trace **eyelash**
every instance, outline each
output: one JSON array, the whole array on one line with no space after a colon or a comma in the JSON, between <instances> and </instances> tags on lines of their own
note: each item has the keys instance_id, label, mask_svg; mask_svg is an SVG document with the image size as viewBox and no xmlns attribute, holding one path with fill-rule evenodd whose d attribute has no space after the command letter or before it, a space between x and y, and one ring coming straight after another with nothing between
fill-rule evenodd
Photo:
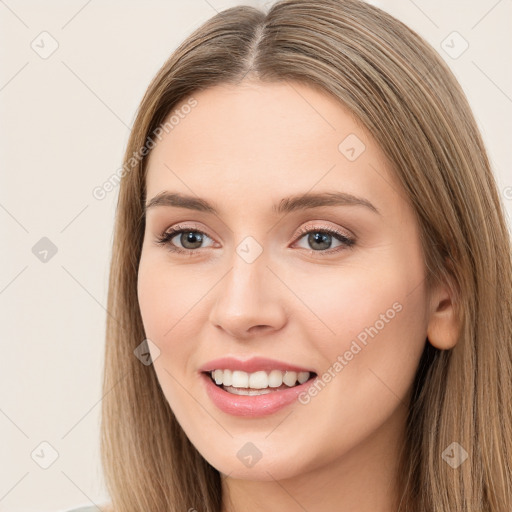
<instances>
[{"instance_id":1,"label":"eyelash","mask_svg":"<svg viewBox=\"0 0 512 512\"><path fill-rule=\"evenodd\" d=\"M305 227L300 229L299 233L294 242L299 241L304 235L312 233L325 233L333 236L344 244L334 249L322 250L304 249L312 255L327 256L337 253L342 250L349 249L355 244L355 239L348 237L341 232L333 228L325 227ZM169 251L176 253L183 254L192 257L196 255L199 249L184 249L171 244L171 240L177 235L186 232L198 233L209 238L207 234L202 231L189 227L183 227L179 225L164 232L158 236L155 242L158 245L167 246Z\"/></svg>"}]
</instances>

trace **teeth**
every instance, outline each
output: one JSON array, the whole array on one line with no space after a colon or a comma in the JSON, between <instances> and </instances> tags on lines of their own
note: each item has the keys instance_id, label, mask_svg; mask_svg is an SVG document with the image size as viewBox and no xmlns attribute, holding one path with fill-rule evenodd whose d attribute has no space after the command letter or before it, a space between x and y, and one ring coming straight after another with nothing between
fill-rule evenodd
<instances>
[{"instance_id":1,"label":"teeth","mask_svg":"<svg viewBox=\"0 0 512 512\"><path fill-rule=\"evenodd\" d=\"M269 387L273 387L273 388L281 386L283 382L283 372L279 370L272 370L269 375L268 378L268 383Z\"/></svg>"},{"instance_id":2,"label":"teeth","mask_svg":"<svg viewBox=\"0 0 512 512\"><path fill-rule=\"evenodd\" d=\"M263 389L268 387L268 377L265 371L260 371L253 373L249 374L248 381L248 386L243 387L248 387L254 389ZM239 386L232 386L235 387L241 387Z\"/></svg>"},{"instance_id":3,"label":"teeth","mask_svg":"<svg viewBox=\"0 0 512 512\"><path fill-rule=\"evenodd\" d=\"M232 384L232 373L234 373L230 370L225 370L222 372L221 370L222 379L222 383L227 386L231 386Z\"/></svg>"},{"instance_id":4,"label":"teeth","mask_svg":"<svg viewBox=\"0 0 512 512\"><path fill-rule=\"evenodd\" d=\"M283 385L290 387L296 386L297 380L300 385L310 379L310 372L302 372L273 370L268 374L264 371L259 371L252 373L237 370L221 369L217 369L210 372L210 375L217 385L222 385L234 388L256 389L257 390L269 388L277 388Z\"/></svg>"}]
</instances>

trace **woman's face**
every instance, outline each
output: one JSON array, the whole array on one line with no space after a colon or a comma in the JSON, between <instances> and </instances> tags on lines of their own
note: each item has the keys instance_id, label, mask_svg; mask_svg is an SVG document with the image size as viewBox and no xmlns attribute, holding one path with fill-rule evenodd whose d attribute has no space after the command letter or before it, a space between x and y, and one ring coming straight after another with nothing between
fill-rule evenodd
<instances>
[{"instance_id":1,"label":"woman's face","mask_svg":"<svg viewBox=\"0 0 512 512\"><path fill-rule=\"evenodd\" d=\"M209 463L228 476L255 480L284 479L337 463L366 464L370 457L384 457L388 450L398 448L407 411L407 399L427 336L428 310L424 265L417 222L381 150L365 131L335 99L301 84L265 84L253 82L237 86L218 86L196 94L193 108L177 108L179 115L151 152L147 174L146 226L138 277L138 298L157 377L170 407L190 440ZM216 374L237 389L229 392L214 384L204 369L232 370ZM254 386L266 386L263 396L243 395L249 382ZM173 227L184 231L168 237L166 244L155 242ZM308 378L314 376L299 386L289 388L287 380ZM226 356L243 363L238 367L232 362L209 363ZM257 357L273 360L244 366L244 362ZM160 194L179 194L190 199L180 201ZM278 386L280 377L285 378L284 391L267 385Z\"/></svg>"}]
</instances>

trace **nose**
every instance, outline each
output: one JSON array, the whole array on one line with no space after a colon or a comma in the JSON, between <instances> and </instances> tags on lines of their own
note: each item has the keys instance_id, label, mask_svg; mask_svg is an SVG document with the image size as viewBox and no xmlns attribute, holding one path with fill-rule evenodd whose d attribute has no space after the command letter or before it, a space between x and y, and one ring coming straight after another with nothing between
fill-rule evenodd
<instances>
[{"instance_id":1,"label":"nose","mask_svg":"<svg viewBox=\"0 0 512 512\"><path fill-rule=\"evenodd\" d=\"M238 339L244 339L281 329L286 322L285 299L282 295L283 291L283 285L269 269L263 252L255 261L248 263L236 253L233 259L233 266L217 286L217 297L210 312L209 320L217 329L221 329L231 336Z\"/></svg>"}]
</instances>

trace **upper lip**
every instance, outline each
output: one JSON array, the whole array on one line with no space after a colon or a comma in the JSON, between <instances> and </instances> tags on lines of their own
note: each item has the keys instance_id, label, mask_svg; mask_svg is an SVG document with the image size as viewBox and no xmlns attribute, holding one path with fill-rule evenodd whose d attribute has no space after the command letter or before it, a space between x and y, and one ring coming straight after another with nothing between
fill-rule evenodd
<instances>
[{"instance_id":1,"label":"upper lip","mask_svg":"<svg viewBox=\"0 0 512 512\"><path fill-rule=\"evenodd\" d=\"M264 371L279 370L284 371L307 372L314 373L314 371L309 369L278 360L260 357L253 357L246 360L242 360L231 357L222 357L205 363L200 369L201 372L207 372L218 369L240 370L249 373L260 371Z\"/></svg>"}]
</instances>

